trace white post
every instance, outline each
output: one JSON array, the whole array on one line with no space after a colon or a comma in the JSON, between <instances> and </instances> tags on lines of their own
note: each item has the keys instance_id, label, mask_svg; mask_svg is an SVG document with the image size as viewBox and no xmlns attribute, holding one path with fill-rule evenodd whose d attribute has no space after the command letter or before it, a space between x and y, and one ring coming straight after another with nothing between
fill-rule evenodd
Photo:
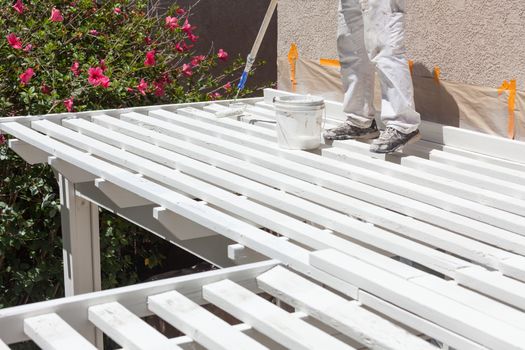
<instances>
[{"instance_id":1,"label":"white post","mask_svg":"<svg viewBox=\"0 0 525 350\"><path fill-rule=\"evenodd\" d=\"M75 190L75 184L59 173L58 178L60 190L63 251L64 282L65 296L72 296L101 290L100 246L99 237L99 210L98 206L76 195ZM93 327L87 327L78 331L101 349L102 343L102 334Z\"/></svg>"}]
</instances>

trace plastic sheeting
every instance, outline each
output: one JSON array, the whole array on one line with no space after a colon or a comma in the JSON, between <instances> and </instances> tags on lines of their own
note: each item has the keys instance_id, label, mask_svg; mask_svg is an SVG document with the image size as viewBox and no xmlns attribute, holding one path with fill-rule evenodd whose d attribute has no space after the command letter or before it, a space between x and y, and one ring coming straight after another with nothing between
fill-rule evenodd
<instances>
[{"instance_id":1,"label":"plastic sheeting","mask_svg":"<svg viewBox=\"0 0 525 350\"><path fill-rule=\"evenodd\" d=\"M510 92L505 90L500 96L497 88L475 86L445 81L437 81L432 77L420 76L416 65L413 80L414 84L416 109L425 120L487 133L504 137L508 137L509 112L508 107ZM278 62L278 88L287 91L294 91L303 94L313 94L322 96L329 100L342 102L343 98L342 84L338 67L323 66L317 61L297 58L295 75L296 85L292 87L290 65L287 57L279 57ZM525 141L525 92L518 91L516 95L516 102L514 111L516 140ZM379 112L381 104L379 84L377 82L375 106Z\"/></svg>"}]
</instances>

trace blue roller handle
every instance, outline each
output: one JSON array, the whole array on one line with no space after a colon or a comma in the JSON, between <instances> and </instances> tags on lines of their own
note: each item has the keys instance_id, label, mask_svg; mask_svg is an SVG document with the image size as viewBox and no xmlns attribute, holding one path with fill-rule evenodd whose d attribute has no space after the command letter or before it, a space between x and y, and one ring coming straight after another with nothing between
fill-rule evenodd
<instances>
[{"instance_id":1,"label":"blue roller handle","mask_svg":"<svg viewBox=\"0 0 525 350\"><path fill-rule=\"evenodd\" d=\"M238 88L239 90L243 90L247 81L248 77L248 72L246 71L244 71L238 84Z\"/></svg>"}]
</instances>

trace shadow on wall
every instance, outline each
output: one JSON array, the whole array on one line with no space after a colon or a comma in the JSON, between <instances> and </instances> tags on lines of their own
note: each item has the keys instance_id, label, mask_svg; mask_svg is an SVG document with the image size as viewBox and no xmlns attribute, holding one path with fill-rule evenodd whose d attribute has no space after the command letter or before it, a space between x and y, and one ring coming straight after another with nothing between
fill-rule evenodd
<instances>
[{"instance_id":1,"label":"shadow on wall","mask_svg":"<svg viewBox=\"0 0 525 350\"><path fill-rule=\"evenodd\" d=\"M460 111L457 103L453 96L447 91L445 85L436 81L433 77L433 72L431 72L422 64L415 63L413 79L414 87L414 97L417 111L421 114L423 120L456 127L460 127Z\"/></svg>"},{"instance_id":2,"label":"shadow on wall","mask_svg":"<svg viewBox=\"0 0 525 350\"><path fill-rule=\"evenodd\" d=\"M198 27L196 31L200 38L195 50L200 54L207 54L213 45L214 52L221 48L227 51L231 57L236 57L240 54L244 59L250 51L270 2L270 0L260 0L254 1L238 0L159 0L157 14L162 16L168 6L175 3L186 9L193 5L194 7L190 22ZM277 81L277 17L275 13L261 47L258 58L267 61L265 65L257 70L255 75L248 82L248 88L257 85L266 85Z\"/></svg>"}]
</instances>

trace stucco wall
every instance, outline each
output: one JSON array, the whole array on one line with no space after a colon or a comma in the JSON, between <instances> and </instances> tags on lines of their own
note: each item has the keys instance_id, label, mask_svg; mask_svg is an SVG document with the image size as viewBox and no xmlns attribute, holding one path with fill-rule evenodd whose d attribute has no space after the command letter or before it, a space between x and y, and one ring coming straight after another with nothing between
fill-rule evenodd
<instances>
[{"instance_id":1,"label":"stucco wall","mask_svg":"<svg viewBox=\"0 0 525 350\"><path fill-rule=\"evenodd\" d=\"M408 57L421 64L416 74L421 75L429 74L437 64L441 69L443 79L455 82L493 87L499 86L503 80L516 78L520 89L525 90L525 1L521 0L406 0L407 22L407 43ZM337 58L335 45L337 0L280 0L278 15L278 56L286 56L291 42L296 42L302 58Z\"/></svg>"}]
</instances>

